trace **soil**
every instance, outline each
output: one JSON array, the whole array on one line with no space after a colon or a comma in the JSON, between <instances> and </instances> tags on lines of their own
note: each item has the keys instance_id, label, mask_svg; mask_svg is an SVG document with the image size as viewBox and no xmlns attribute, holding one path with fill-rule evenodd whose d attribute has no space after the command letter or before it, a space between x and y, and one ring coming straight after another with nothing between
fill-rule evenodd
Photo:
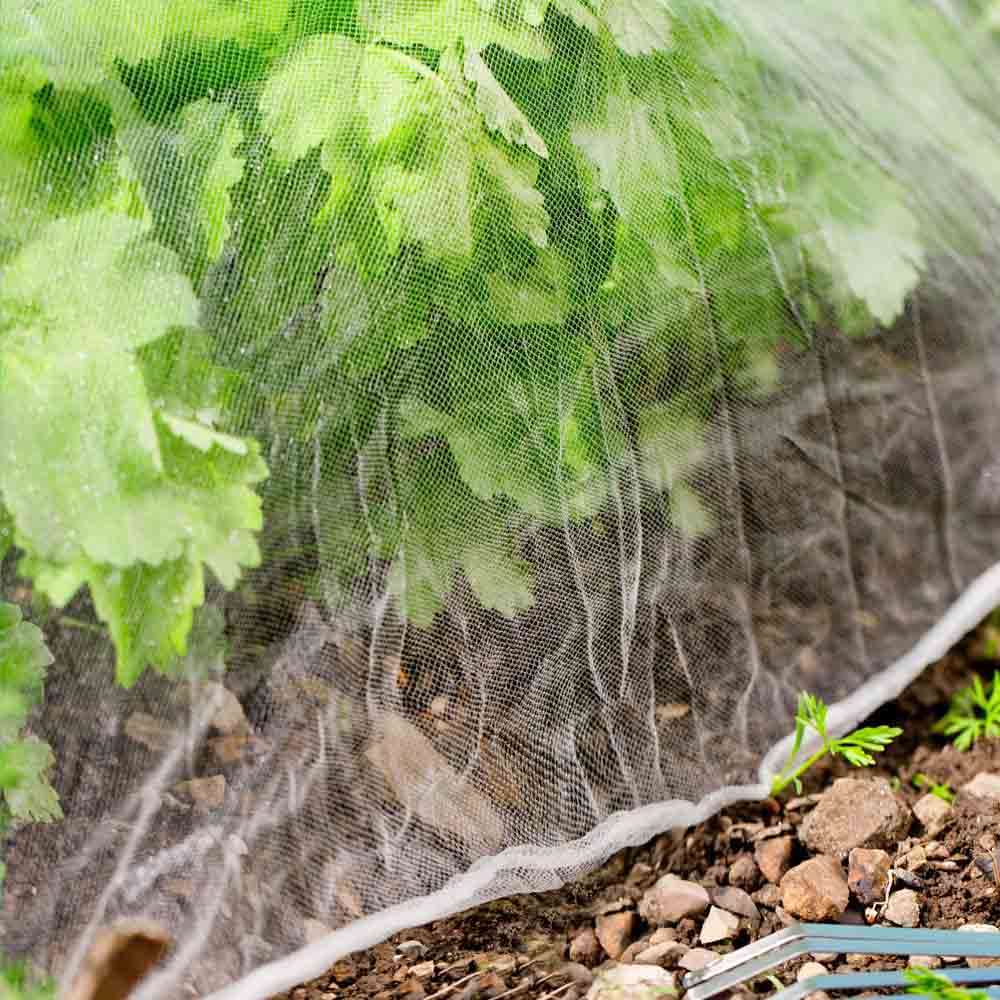
<instances>
[{"instance_id":1,"label":"soil","mask_svg":"<svg viewBox=\"0 0 1000 1000\"><path fill-rule=\"evenodd\" d=\"M322 977L277 996L273 1000L396 1000L570 999L584 997L595 974L617 964L588 936L601 914L635 911L643 893L667 871L712 890L729 885L734 863L751 869L750 882L740 881L757 903L761 917L757 925L743 919L738 937L711 949L720 955L780 928L793 920L780 906L780 892L746 862L756 842L775 833L793 834L835 778L860 775L839 760L823 761L804 777L802 794L729 808L698 827L666 833L640 848L623 851L593 874L553 892L502 899L423 927L408 930L371 949L341 960ZM981 739L970 751L960 752L931 730L953 695L977 672L989 680L995 667L995 628L984 624L920 677L898 700L883 707L865 724L901 726L903 733L863 776L886 779L910 807L928 791L914 786L919 773L958 792L946 826L931 837L916 822L908 837L888 851L895 865L907 866L905 855L915 847L933 844L932 860L914 865L921 910L920 926L952 929L969 923L1000 924L1000 892L982 864L1000 836L1000 801L963 794L960 787L981 772L1000 773L1000 739ZM829 972L901 969L907 959L841 956L825 962ZM676 941L697 948L702 919L683 918L676 926ZM628 960L646 945L653 930L636 914L631 940L638 943L619 960ZM840 922L865 924L864 908L853 897ZM774 981L764 977L742 988L747 997L773 991ZM778 978L789 984L806 958L780 969ZM793 864L806 859L809 853L797 839Z\"/></svg>"}]
</instances>

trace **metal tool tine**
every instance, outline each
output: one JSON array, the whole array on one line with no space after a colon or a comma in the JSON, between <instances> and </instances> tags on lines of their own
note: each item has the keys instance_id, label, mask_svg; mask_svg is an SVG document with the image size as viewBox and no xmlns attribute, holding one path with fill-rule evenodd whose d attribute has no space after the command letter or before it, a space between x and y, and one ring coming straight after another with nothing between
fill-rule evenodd
<instances>
[{"instance_id":1,"label":"metal tool tine","mask_svg":"<svg viewBox=\"0 0 1000 1000\"><path fill-rule=\"evenodd\" d=\"M704 1000L755 977L784 962L811 952L823 952L898 955L929 954L1000 958L1000 935L937 930L835 925L801 924L786 928L723 957L701 970L689 974L682 980L689 1000Z\"/></svg>"},{"instance_id":2,"label":"metal tool tine","mask_svg":"<svg viewBox=\"0 0 1000 1000\"><path fill-rule=\"evenodd\" d=\"M814 976L791 985L772 995L769 1000L800 1000L818 991L861 991L907 985L907 980L903 972L863 972ZM959 985L992 984L1000 981L1000 968L992 967L971 969L963 967L941 973L952 982Z\"/></svg>"}]
</instances>

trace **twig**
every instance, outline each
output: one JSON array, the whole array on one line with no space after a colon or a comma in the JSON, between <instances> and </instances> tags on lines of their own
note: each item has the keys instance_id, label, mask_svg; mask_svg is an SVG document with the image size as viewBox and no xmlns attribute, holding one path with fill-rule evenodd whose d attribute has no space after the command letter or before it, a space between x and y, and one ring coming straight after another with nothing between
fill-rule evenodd
<instances>
[{"instance_id":1,"label":"twig","mask_svg":"<svg viewBox=\"0 0 1000 1000\"><path fill-rule=\"evenodd\" d=\"M541 996L538 1000L552 1000L561 994L566 992L576 984L571 980L562 986Z\"/></svg>"}]
</instances>

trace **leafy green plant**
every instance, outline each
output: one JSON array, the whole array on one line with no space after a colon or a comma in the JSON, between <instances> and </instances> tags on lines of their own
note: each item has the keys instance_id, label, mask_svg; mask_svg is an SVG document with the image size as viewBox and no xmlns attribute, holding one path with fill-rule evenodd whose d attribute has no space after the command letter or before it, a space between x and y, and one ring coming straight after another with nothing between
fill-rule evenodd
<instances>
[{"instance_id":1,"label":"leafy green plant","mask_svg":"<svg viewBox=\"0 0 1000 1000\"><path fill-rule=\"evenodd\" d=\"M117 679L131 685L146 667L177 673L209 573L230 589L261 559L257 538L265 515L314 560L318 586L330 599L377 575L413 625L429 626L461 577L484 607L510 618L535 603L535 578L517 543L527 526L600 524L625 478L687 538L711 532L714 516L696 484L715 414L776 387L782 352L806 345L819 322L856 334L896 319L937 239L902 185L825 116L809 93L702 2L594 3L587 0L399 4L272 0L141 5L121 18L72 0L39 5L5 4L0 67L0 527L21 551L20 570L59 607L86 587L117 648ZM934 10L892 0L875 12L901 40L934 37ZM269 480L262 454L282 454ZM969 158L989 174L987 152Z\"/></svg>"},{"instance_id":2,"label":"leafy green plant","mask_svg":"<svg viewBox=\"0 0 1000 1000\"><path fill-rule=\"evenodd\" d=\"M0 601L0 793L0 834L15 820L35 822L62 818L57 795L47 779L47 773L53 762L53 755L49 744L24 734L29 711L42 700L46 668L53 661L39 628L22 620L21 608ZM4 875L0 865L0 882Z\"/></svg>"},{"instance_id":3,"label":"leafy green plant","mask_svg":"<svg viewBox=\"0 0 1000 1000\"><path fill-rule=\"evenodd\" d=\"M929 777L921 772L917 772L912 779L912 783L915 788L920 789L924 788L930 793L946 802L951 803L955 799L955 794L948 783L939 783L935 782Z\"/></svg>"},{"instance_id":4,"label":"leafy green plant","mask_svg":"<svg viewBox=\"0 0 1000 1000\"><path fill-rule=\"evenodd\" d=\"M10 962L0 964L0 1000L55 1000L57 989L55 981L51 977L35 975L26 962Z\"/></svg>"},{"instance_id":5,"label":"leafy green plant","mask_svg":"<svg viewBox=\"0 0 1000 1000\"><path fill-rule=\"evenodd\" d=\"M903 971L907 982L907 993L921 995L931 1000L988 1000L988 995L985 991L972 989L955 985L945 976L921 966L914 966Z\"/></svg>"},{"instance_id":6,"label":"leafy green plant","mask_svg":"<svg viewBox=\"0 0 1000 1000\"><path fill-rule=\"evenodd\" d=\"M969 686L960 690L953 697L947 713L933 726L934 730L951 738L958 750L969 750L979 739L1000 736L1000 671L997 671L988 685L984 686L980 677L976 675Z\"/></svg>"},{"instance_id":7,"label":"leafy green plant","mask_svg":"<svg viewBox=\"0 0 1000 1000\"><path fill-rule=\"evenodd\" d=\"M868 767L876 763L872 754L883 751L890 742L903 732L900 728L887 726L867 727L856 730L844 737L834 740L828 736L826 724L827 706L819 699L804 691L800 696L797 710L794 742L786 765L773 780L771 789L772 795L777 795L790 785L794 786L797 792L801 792L801 775L827 755L842 757L855 767ZM811 730L817 734L823 743L817 751L800 763L795 762L806 733Z\"/></svg>"}]
</instances>

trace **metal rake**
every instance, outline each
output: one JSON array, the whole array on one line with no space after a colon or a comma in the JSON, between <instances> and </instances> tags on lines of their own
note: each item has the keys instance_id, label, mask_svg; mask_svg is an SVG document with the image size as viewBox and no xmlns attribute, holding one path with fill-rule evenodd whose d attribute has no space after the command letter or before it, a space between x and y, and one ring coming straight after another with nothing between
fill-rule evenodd
<instances>
[{"instance_id":1,"label":"metal rake","mask_svg":"<svg viewBox=\"0 0 1000 1000\"><path fill-rule=\"evenodd\" d=\"M686 1000L706 1000L753 979L790 960L812 953L823 953L901 956L923 955L944 957L1000 959L1000 934L977 932L813 924L797 924L774 933L720 958L703 969L687 974L682 981ZM903 972L858 972L815 976L789 986L772 995L771 1000L799 1000L818 991L861 991L908 986ZM962 966L939 971L956 985L984 986L1000 982L1000 967L970 968ZM897 994L892 1000L914 1000L915 994ZM1000 988L984 990L992 998L1000 999Z\"/></svg>"}]
</instances>

